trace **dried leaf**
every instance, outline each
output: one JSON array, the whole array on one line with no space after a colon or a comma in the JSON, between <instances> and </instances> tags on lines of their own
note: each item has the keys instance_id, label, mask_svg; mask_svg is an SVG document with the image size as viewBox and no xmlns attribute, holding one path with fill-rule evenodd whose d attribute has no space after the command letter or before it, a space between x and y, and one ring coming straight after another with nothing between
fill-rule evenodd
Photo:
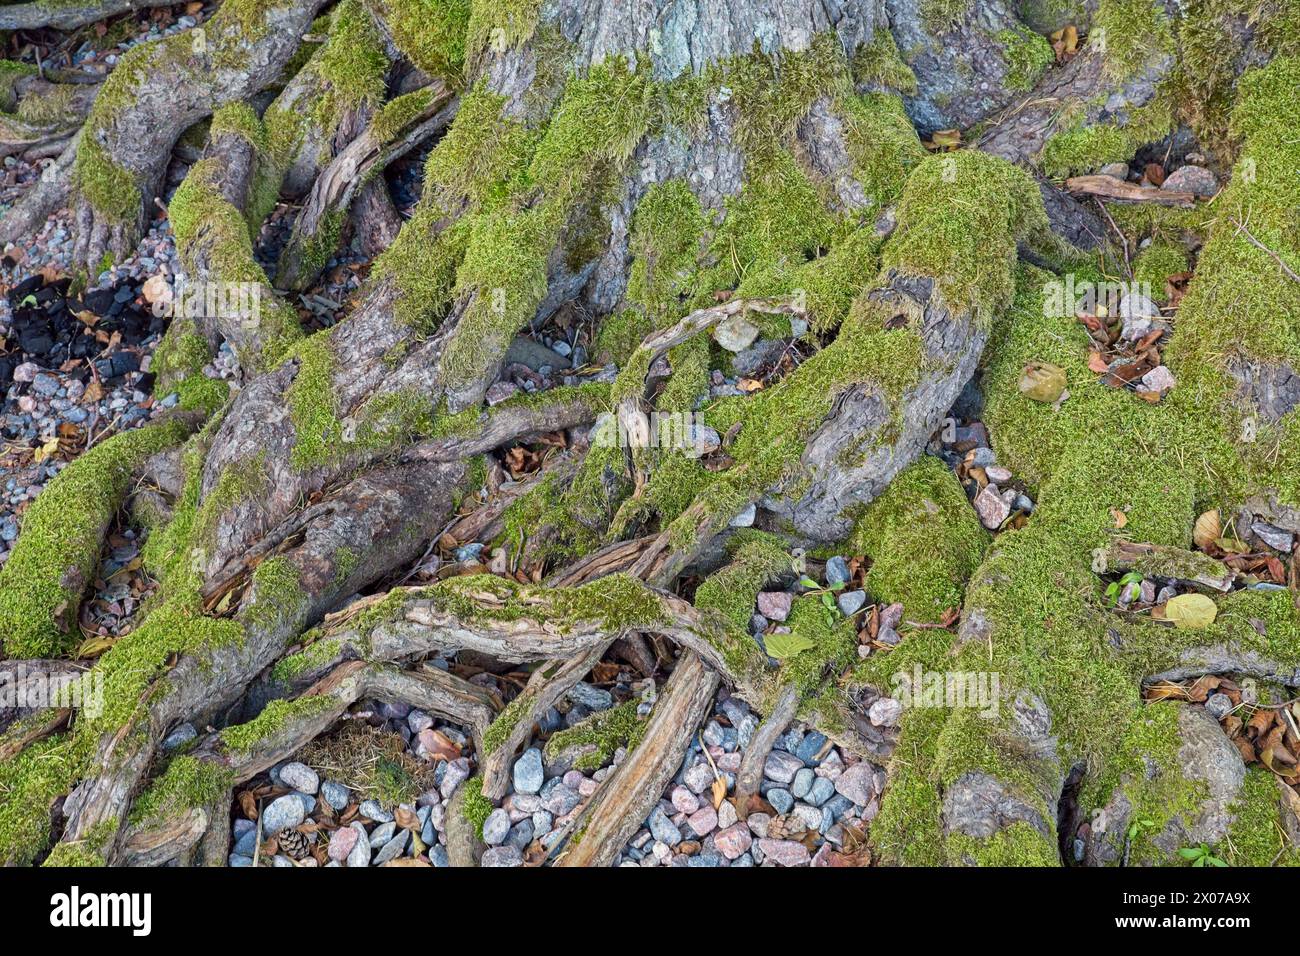
<instances>
[{"instance_id":1,"label":"dried leaf","mask_svg":"<svg viewBox=\"0 0 1300 956\"><path fill-rule=\"evenodd\" d=\"M1116 508L1110 508L1116 529L1123 529L1128 524L1128 518L1126 513Z\"/></svg>"},{"instance_id":2,"label":"dried leaf","mask_svg":"<svg viewBox=\"0 0 1300 956\"><path fill-rule=\"evenodd\" d=\"M1206 550L1222 535L1222 525L1218 509L1203 512L1196 520L1193 532L1193 539L1197 547Z\"/></svg>"},{"instance_id":3,"label":"dried leaf","mask_svg":"<svg viewBox=\"0 0 1300 956\"><path fill-rule=\"evenodd\" d=\"M726 778L716 777L711 787L712 801L713 807L715 811L719 808L726 796L727 788Z\"/></svg>"}]
</instances>

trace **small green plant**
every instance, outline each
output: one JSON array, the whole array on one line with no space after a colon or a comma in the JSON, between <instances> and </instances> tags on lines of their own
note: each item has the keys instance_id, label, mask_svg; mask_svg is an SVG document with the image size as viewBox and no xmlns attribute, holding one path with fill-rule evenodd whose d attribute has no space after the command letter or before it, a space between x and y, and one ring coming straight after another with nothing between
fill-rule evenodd
<instances>
[{"instance_id":1,"label":"small green plant","mask_svg":"<svg viewBox=\"0 0 1300 956\"><path fill-rule=\"evenodd\" d=\"M1117 605L1123 590L1131 584L1141 584L1143 577L1139 573L1130 571L1124 575L1116 582L1112 582L1107 588L1105 594L1108 606L1113 607Z\"/></svg>"},{"instance_id":2,"label":"small green plant","mask_svg":"<svg viewBox=\"0 0 1300 956\"><path fill-rule=\"evenodd\" d=\"M818 596L826 612L826 620L828 625L833 625L840 615L839 609L835 599L834 594L846 588L846 582L838 582L824 586L808 576L804 576L799 579L801 585L809 589L808 594Z\"/></svg>"},{"instance_id":3,"label":"small green plant","mask_svg":"<svg viewBox=\"0 0 1300 956\"><path fill-rule=\"evenodd\" d=\"M1190 861L1193 867L1203 867L1207 866L1228 867L1227 863L1213 852L1204 842L1196 846L1179 849L1179 855L1184 859Z\"/></svg>"}]
</instances>

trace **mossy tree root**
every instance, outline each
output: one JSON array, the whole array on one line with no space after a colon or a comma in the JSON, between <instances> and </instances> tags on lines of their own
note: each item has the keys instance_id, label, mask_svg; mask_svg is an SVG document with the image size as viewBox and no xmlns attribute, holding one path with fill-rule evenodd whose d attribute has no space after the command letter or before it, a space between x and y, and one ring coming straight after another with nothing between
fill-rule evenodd
<instances>
[{"instance_id":1,"label":"mossy tree root","mask_svg":"<svg viewBox=\"0 0 1300 956\"><path fill-rule=\"evenodd\" d=\"M314 282L331 256L337 251L343 223L353 205L370 185L383 189L382 171L387 165L444 130L454 117L456 99L450 87L439 79L429 86L402 95L374 114L366 128L337 154L316 178L294 224L290 239L280 257L275 283L278 289L302 291Z\"/></svg>"},{"instance_id":2,"label":"mossy tree root","mask_svg":"<svg viewBox=\"0 0 1300 956\"><path fill-rule=\"evenodd\" d=\"M497 709L495 700L486 690L436 668L406 671L392 665L351 661L338 666L296 698L270 702L254 720L208 735L173 762L138 800L135 813L117 857L109 861L123 865L161 864L186 852L201 839L209 826L226 827L224 813L210 819L204 788L195 786L196 780L223 794L298 751L334 724L350 705L364 698L409 705L470 728L478 748Z\"/></svg>"}]
</instances>

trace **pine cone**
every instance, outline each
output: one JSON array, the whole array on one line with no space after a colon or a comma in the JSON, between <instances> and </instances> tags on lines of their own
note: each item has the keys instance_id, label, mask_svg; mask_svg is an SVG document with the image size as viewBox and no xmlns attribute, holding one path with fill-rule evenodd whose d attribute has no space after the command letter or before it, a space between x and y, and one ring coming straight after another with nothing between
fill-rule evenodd
<instances>
[{"instance_id":1,"label":"pine cone","mask_svg":"<svg viewBox=\"0 0 1300 956\"><path fill-rule=\"evenodd\" d=\"M286 828L278 832L277 840L280 851L292 859L296 860L303 859L310 852L310 846L307 836L299 830Z\"/></svg>"}]
</instances>

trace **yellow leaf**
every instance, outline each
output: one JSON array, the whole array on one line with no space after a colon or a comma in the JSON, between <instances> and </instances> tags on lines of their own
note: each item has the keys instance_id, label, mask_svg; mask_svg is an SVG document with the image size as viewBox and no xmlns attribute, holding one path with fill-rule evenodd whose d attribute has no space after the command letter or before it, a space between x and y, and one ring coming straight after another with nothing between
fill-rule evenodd
<instances>
[{"instance_id":1,"label":"yellow leaf","mask_svg":"<svg viewBox=\"0 0 1300 956\"><path fill-rule=\"evenodd\" d=\"M1058 401L1066 386L1066 374L1064 370L1052 364L1043 362L1032 362L1023 368L1018 385L1022 394L1033 400L1050 404Z\"/></svg>"},{"instance_id":2,"label":"yellow leaf","mask_svg":"<svg viewBox=\"0 0 1300 956\"><path fill-rule=\"evenodd\" d=\"M1173 623L1178 629L1202 629L1212 624L1217 615L1217 606L1208 596L1197 593L1187 593L1170 598L1165 607L1165 618Z\"/></svg>"},{"instance_id":3,"label":"yellow leaf","mask_svg":"<svg viewBox=\"0 0 1300 956\"><path fill-rule=\"evenodd\" d=\"M1113 516L1116 528L1120 530L1127 526L1128 520L1126 513L1116 508L1110 508L1111 512Z\"/></svg>"},{"instance_id":4,"label":"yellow leaf","mask_svg":"<svg viewBox=\"0 0 1300 956\"><path fill-rule=\"evenodd\" d=\"M36 462L41 462L53 454L58 450L59 444L57 437L46 442L41 446L35 450L34 458Z\"/></svg>"},{"instance_id":5,"label":"yellow leaf","mask_svg":"<svg viewBox=\"0 0 1300 956\"><path fill-rule=\"evenodd\" d=\"M727 786L725 778L717 777L714 781L711 788L713 807L715 811L719 808L726 796Z\"/></svg>"}]
</instances>

